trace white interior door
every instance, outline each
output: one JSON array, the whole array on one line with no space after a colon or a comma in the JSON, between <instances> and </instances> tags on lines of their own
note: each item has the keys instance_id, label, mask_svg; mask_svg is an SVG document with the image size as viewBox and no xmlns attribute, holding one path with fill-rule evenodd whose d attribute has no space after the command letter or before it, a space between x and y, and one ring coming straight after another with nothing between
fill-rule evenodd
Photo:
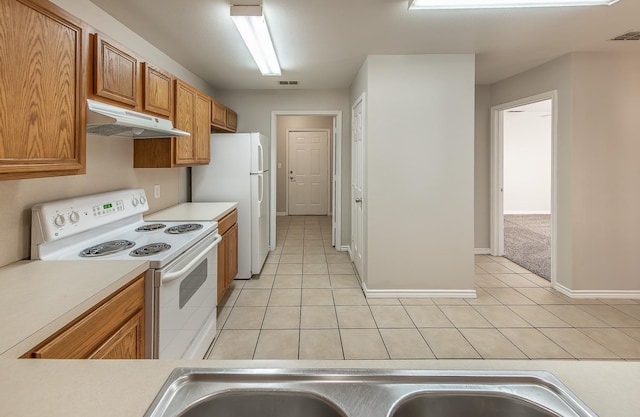
<instances>
[{"instance_id":1,"label":"white interior door","mask_svg":"<svg viewBox=\"0 0 640 417\"><path fill-rule=\"evenodd\" d=\"M288 135L288 162L289 196L288 210L290 215L328 215L329 186L328 131L291 131Z\"/></svg>"},{"instance_id":2,"label":"white interior door","mask_svg":"<svg viewBox=\"0 0 640 417\"><path fill-rule=\"evenodd\" d=\"M361 278L363 278L363 225L363 189L364 167L364 95L356 103L352 110L352 197L352 221L351 250L352 260Z\"/></svg>"}]
</instances>

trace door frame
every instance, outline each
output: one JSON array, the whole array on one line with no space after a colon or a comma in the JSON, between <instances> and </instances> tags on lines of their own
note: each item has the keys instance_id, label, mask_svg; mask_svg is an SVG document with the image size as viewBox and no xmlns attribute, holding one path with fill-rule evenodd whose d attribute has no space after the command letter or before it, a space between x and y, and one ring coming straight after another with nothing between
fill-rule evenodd
<instances>
[{"instance_id":1,"label":"door frame","mask_svg":"<svg viewBox=\"0 0 640 417\"><path fill-rule=\"evenodd\" d=\"M287 174L289 171L289 134L292 132L327 132L327 147L329 147L331 139L330 134L331 130L324 128L303 128L299 129L286 129L286 136L287 144L285 156L286 158L285 167ZM332 189L331 179L328 176L327 181L327 201L332 201L331 195ZM327 161L326 161L328 172L327 170L328 175L332 173L331 160L332 152L327 151ZM289 182L285 190L286 208L286 215L289 215ZM332 215L333 207L333 203L328 205L327 210L328 208L329 215Z\"/></svg>"},{"instance_id":2,"label":"door frame","mask_svg":"<svg viewBox=\"0 0 640 417\"><path fill-rule=\"evenodd\" d=\"M490 253L494 256L504 256L504 204L503 200L504 170L504 112L511 108L546 100L551 100L552 113L551 146L551 263L551 284L555 287L557 280L557 232L558 228L557 219L557 145L558 123L558 90L553 90L491 107L491 176L490 199L491 203L490 218Z\"/></svg>"},{"instance_id":3,"label":"door frame","mask_svg":"<svg viewBox=\"0 0 640 417\"><path fill-rule=\"evenodd\" d=\"M349 244L349 252L350 258L353 263L354 257L351 245L353 240L355 223L353 214L355 210L355 199L353 193L353 179L355 176L353 171L357 165L352 162L355 157L353 150L354 130L353 121L355 109L362 102L362 136L361 167L363 172L362 179L362 186L363 202L362 200L361 237L360 254L362 258L362 271L358 271L358 275L361 287L366 290L367 271L366 231L365 227L367 214L367 207L364 196L367 194L367 180L366 171L367 167L366 150L366 132L367 126L365 122L367 109L366 104L366 92L363 92L353 103L351 107L351 126L350 143L352 147L351 158L350 202L351 218L351 238Z\"/></svg>"},{"instance_id":4,"label":"door frame","mask_svg":"<svg viewBox=\"0 0 640 417\"><path fill-rule=\"evenodd\" d=\"M272 165L277 171L277 116L326 116L333 117L333 134L331 138L332 144L331 161L333 167L332 174L332 178L334 194L331 210L333 214L332 219L332 245L339 251L345 250L342 246L341 232L342 226L342 210L341 210L342 198L342 110L275 110L271 112ZM277 174L271 176L272 194L273 195L271 211L271 230L276 231L276 218ZM276 233L272 233L270 245L272 250L276 248Z\"/></svg>"}]
</instances>

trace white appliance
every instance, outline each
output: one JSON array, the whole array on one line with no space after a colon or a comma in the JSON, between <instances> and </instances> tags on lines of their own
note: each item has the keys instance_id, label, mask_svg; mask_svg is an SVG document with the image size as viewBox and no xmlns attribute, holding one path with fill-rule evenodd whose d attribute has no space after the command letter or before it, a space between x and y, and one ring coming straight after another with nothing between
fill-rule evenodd
<instances>
[{"instance_id":1,"label":"white appliance","mask_svg":"<svg viewBox=\"0 0 640 417\"><path fill-rule=\"evenodd\" d=\"M192 186L192 202L199 202L238 201L238 273L235 279L250 279L253 274L259 274L269 252L270 220L270 139L259 133L237 133L233 134L211 134L211 164L191 168Z\"/></svg>"},{"instance_id":2,"label":"white appliance","mask_svg":"<svg viewBox=\"0 0 640 417\"><path fill-rule=\"evenodd\" d=\"M170 120L148 115L108 104L88 99L87 102L88 111L87 116L87 133L92 133L104 136L111 136L133 138L162 138L178 136L190 136L190 133L174 128Z\"/></svg>"},{"instance_id":3,"label":"white appliance","mask_svg":"<svg viewBox=\"0 0 640 417\"><path fill-rule=\"evenodd\" d=\"M145 222L142 217L148 206L144 189L127 189L40 204L32 207L31 259L88 261L95 260L124 260L141 259L149 261L150 268L145 275L145 356L149 358L172 359L203 359L215 337L216 329L217 267L217 246L222 237L217 233L217 222Z\"/></svg>"}]
</instances>

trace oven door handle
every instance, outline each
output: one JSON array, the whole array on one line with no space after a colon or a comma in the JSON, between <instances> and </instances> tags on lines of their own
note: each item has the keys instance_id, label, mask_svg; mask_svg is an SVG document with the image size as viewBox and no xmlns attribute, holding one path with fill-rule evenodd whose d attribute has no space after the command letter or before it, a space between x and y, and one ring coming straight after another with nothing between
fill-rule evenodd
<instances>
[{"instance_id":1,"label":"oven door handle","mask_svg":"<svg viewBox=\"0 0 640 417\"><path fill-rule=\"evenodd\" d=\"M222 235L216 234L215 240L208 246L202 251L201 255L197 257L191 261L184 267L177 271L170 272L164 275L161 280L161 285L162 285L175 280L183 276L186 271L187 271L207 256L208 252L218 245L222 239Z\"/></svg>"}]
</instances>

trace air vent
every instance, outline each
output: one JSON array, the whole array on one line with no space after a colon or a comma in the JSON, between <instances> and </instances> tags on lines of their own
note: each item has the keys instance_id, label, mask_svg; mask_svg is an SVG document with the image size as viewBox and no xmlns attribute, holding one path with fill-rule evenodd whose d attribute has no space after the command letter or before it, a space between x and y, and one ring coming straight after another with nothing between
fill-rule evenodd
<instances>
[{"instance_id":1,"label":"air vent","mask_svg":"<svg viewBox=\"0 0 640 417\"><path fill-rule=\"evenodd\" d=\"M631 31L624 34L623 34L611 39L612 40L617 41L622 40L620 41L631 40L640 40L640 31Z\"/></svg>"},{"instance_id":2,"label":"air vent","mask_svg":"<svg viewBox=\"0 0 640 417\"><path fill-rule=\"evenodd\" d=\"M279 84L282 85L298 85L298 81L293 80L291 81L279 81Z\"/></svg>"}]
</instances>

